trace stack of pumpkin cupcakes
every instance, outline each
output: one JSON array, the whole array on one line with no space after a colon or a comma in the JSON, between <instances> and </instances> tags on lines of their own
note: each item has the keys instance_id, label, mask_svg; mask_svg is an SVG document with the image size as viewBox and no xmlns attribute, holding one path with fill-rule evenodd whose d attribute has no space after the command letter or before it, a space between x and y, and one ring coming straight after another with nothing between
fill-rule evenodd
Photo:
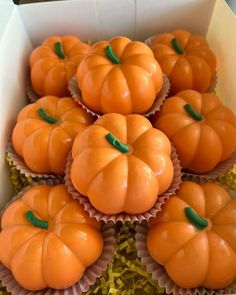
<instances>
[{"instance_id":1,"label":"stack of pumpkin cupcakes","mask_svg":"<svg viewBox=\"0 0 236 295\"><path fill-rule=\"evenodd\" d=\"M145 43L130 40L124 37L118 37L90 46L71 36L49 38L34 50L30 58L31 74L31 88L28 92L34 102L24 107L19 114L8 150L8 155L16 167L24 174L44 179L40 184L36 184L17 195L2 214L0 241L0 279L9 291L16 295L20 287L22 294L27 294L27 290L44 294L80 294L89 288L111 260L114 241L113 223L130 221L138 223L136 237L138 254L155 281L168 293L179 294L213 294L218 288L222 294L233 292L231 285L236 278L236 265L234 228L236 224L235 213L236 201L231 199L226 190L217 183L218 178L234 164L236 143L236 117L220 100L211 90L216 80L216 60L205 39L182 30L152 37ZM28 278L33 271L34 281ZM172 97L167 98L170 87ZM181 184L182 172L185 178ZM30 259L34 259L35 263L29 263Z\"/></svg>"}]
</instances>

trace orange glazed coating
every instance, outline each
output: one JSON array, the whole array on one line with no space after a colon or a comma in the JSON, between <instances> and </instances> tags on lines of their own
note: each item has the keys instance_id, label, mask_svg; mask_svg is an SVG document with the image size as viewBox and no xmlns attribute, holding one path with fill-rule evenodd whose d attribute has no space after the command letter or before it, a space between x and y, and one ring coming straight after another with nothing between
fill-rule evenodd
<instances>
[{"instance_id":1,"label":"orange glazed coating","mask_svg":"<svg viewBox=\"0 0 236 295\"><path fill-rule=\"evenodd\" d=\"M77 134L84 130L89 125L93 123L93 118L84 111L73 99L68 97L60 98L53 96L47 96L38 100L34 103L25 106L20 112L17 119L17 123L14 128L12 136L12 143L17 154L23 158L27 166L33 171L39 173L49 173L62 174L64 173L66 161L68 153L72 146L73 141Z\"/></svg>"},{"instance_id":2,"label":"orange glazed coating","mask_svg":"<svg viewBox=\"0 0 236 295\"><path fill-rule=\"evenodd\" d=\"M171 152L171 146L167 137L160 131L152 127L151 123L145 118L139 115L131 115L125 116L113 113L102 116L91 126L84 131L81 135L76 137L72 148L73 160L71 171L71 179L74 186L79 192L88 197L93 206L98 210L106 214L116 214L122 212L133 214L143 213L153 207L157 199L157 196L165 192L171 184L173 177L173 165L170 158ZM119 147L119 143L128 151L122 152L107 139L109 133L116 138L116 142Z\"/></svg>"},{"instance_id":3,"label":"orange glazed coating","mask_svg":"<svg viewBox=\"0 0 236 295\"><path fill-rule=\"evenodd\" d=\"M152 52L148 46L141 42L132 41L124 37L117 37L107 41L99 42L92 46L88 54L81 63L76 74L78 84L81 91L84 104L94 111L102 113L109 113L114 112L123 114L138 113L142 114L150 109L163 84L163 80L161 68L155 59ZM111 53L107 53L106 46L108 46L115 56L118 63L110 59Z\"/></svg>"},{"instance_id":4,"label":"orange glazed coating","mask_svg":"<svg viewBox=\"0 0 236 295\"><path fill-rule=\"evenodd\" d=\"M69 95L68 84L75 73L79 64L88 51L90 46L80 41L80 39L74 36L68 36L60 37L55 36L48 38L38 47L34 49L30 57L31 81L33 88L40 96L49 95L55 95L61 97Z\"/></svg>"},{"instance_id":5,"label":"orange glazed coating","mask_svg":"<svg viewBox=\"0 0 236 295\"><path fill-rule=\"evenodd\" d=\"M78 281L84 273L85 268L95 262L101 254L103 247L103 240L100 230L100 224L93 219L91 219L78 202L72 199L64 185L59 185L52 187L45 185L39 185L31 188L19 199L15 201L7 208L3 214L1 222L0 245L0 260L12 273L16 281L24 288L28 290L35 291L43 289L48 287L56 289L64 289L69 287ZM26 216L30 210L34 216L33 219L38 219L47 224L48 228L41 228L35 225L33 221L29 221Z\"/></svg>"},{"instance_id":6,"label":"orange glazed coating","mask_svg":"<svg viewBox=\"0 0 236 295\"><path fill-rule=\"evenodd\" d=\"M179 91L189 89L194 89L200 92L206 92L211 85L212 79L216 72L216 58L213 52L211 51L205 38L201 36L192 34L190 32L183 30L176 30L175 32L158 35L151 40L150 45L155 57L159 63L163 72L169 77L171 84L171 92L174 94ZM178 48L182 49L179 52ZM176 42L172 43L174 39Z\"/></svg>"},{"instance_id":7,"label":"orange glazed coating","mask_svg":"<svg viewBox=\"0 0 236 295\"><path fill-rule=\"evenodd\" d=\"M201 185L191 182L183 182L176 196L172 196L165 204L162 210L155 219L150 222L147 238L147 245L151 255L159 264L163 265L171 279L179 286L183 288L190 288L203 287L213 289L217 289L224 288L232 283L236 277L236 220L235 216L236 208L236 200L231 198L227 192L218 184L208 183ZM199 219L206 225L200 227Z\"/></svg>"},{"instance_id":8,"label":"orange glazed coating","mask_svg":"<svg viewBox=\"0 0 236 295\"><path fill-rule=\"evenodd\" d=\"M191 90L186 90L176 94L176 96L167 99L160 111L154 118L154 126L163 131L174 144L176 148L181 161L181 165L196 173L203 173L212 170L216 165L230 157L235 150L236 146L236 118L234 114L230 109L223 105L216 95L209 93L201 93ZM186 105L190 105L194 112L201 116L199 118L195 118L191 115L191 111L186 110Z\"/></svg>"}]
</instances>

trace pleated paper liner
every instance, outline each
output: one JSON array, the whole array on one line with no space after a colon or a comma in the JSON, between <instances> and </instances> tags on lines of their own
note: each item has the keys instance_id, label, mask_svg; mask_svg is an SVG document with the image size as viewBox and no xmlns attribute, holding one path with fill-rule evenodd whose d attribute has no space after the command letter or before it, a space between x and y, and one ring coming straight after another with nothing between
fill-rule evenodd
<instances>
[{"instance_id":1,"label":"pleated paper liner","mask_svg":"<svg viewBox=\"0 0 236 295\"><path fill-rule=\"evenodd\" d=\"M217 83L217 73L216 71L212 78L210 87L209 88L206 92L210 92L211 93L215 92L216 87ZM150 47L151 47L151 46L153 39L154 39L159 35L156 35L152 36L148 38L143 42ZM171 87L171 84L170 85ZM172 94L171 95L172 97Z\"/></svg>"},{"instance_id":2,"label":"pleated paper liner","mask_svg":"<svg viewBox=\"0 0 236 295\"><path fill-rule=\"evenodd\" d=\"M201 288L187 289L182 288L176 285L171 279L168 275L163 266L159 264L153 259L149 253L146 242L147 238L147 224L143 223L136 225L136 234L135 236L136 240L136 244L137 254L141 261L146 267L147 272L151 274L153 279L156 281L161 288L164 288L166 294L181 295L208 295L231 294L236 294L236 283L234 283L230 286L226 288L217 290Z\"/></svg>"},{"instance_id":3,"label":"pleated paper liner","mask_svg":"<svg viewBox=\"0 0 236 295\"><path fill-rule=\"evenodd\" d=\"M30 75L30 70L29 70L27 75L26 84L26 94L27 98L31 101L29 102L34 102L38 100L40 97L34 90L32 86Z\"/></svg>"},{"instance_id":4,"label":"pleated paper liner","mask_svg":"<svg viewBox=\"0 0 236 295\"><path fill-rule=\"evenodd\" d=\"M103 250L100 257L96 262L86 269L79 281L69 288L61 290L57 290L49 288L43 290L32 292L34 291L29 291L21 287L16 281L11 273L4 265L0 263L0 280L5 289L13 295L80 295L84 292L88 291L89 289L102 274L107 268L112 259L115 246L115 231L113 223L102 224L101 231L103 238L104 243ZM13 198L6 206L2 211L1 215L8 206L13 202L19 198L30 188L37 185L42 184L47 184L52 186L60 183L61 181L53 179L47 180L38 182L31 185L24 189Z\"/></svg>"},{"instance_id":5,"label":"pleated paper liner","mask_svg":"<svg viewBox=\"0 0 236 295\"><path fill-rule=\"evenodd\" d=\"M34 172L27 167L23 159L19 156L18 156L14 150L13 146L11 142L9 142L7 148L6 153L8 157L9 157L13 164L19 172L27 177L30 177L39 179L41 178L45 179L50 178L60 178L61 176L53 174L39 173Z\"/></svg>"},{"instance_id":6,"label":"pleated paper liner","mask_svg":"<svg viewBox=\"0 0 236 295\"><path fill-rule=\"evenodd\" d=\"M148 221L151 217L155 217L167 199L177 191L181 182L181 178L182 176L180 162L177 155L176 150L172 144L172 151L171 158L174 168L174 176L171 184L168 190L157 198L157 200L153 207L146 212L140 214L134 215L126 213L122 213L110 215L102 213L95 208L93 206L89 201L88 197L84 196L77 191L74 187L71 180L70 173L72 162L72 154L70 153L68 157L66 168L65 183L67 187L68 191L74 199L78 199L83 206L85 211L89 212L89 216L94 218L98 221L111 222L115 223L119 221L124 222L128 221L133 222L140 222L144 220Z\"/></svg>"},{"instance_id":7,"label":"pleated paper liner","mask_svg":"<svg viewBox=\"0 0 236 295\"><path fill-rule=\"evenodd\" d=\"M170 83L166 75L163 74L163 85L160 91L156 97L154 101L152 106L146 113L142 114L146 117L148 117L152 115L159 110L163 104L165 99L168 95L170 88ZM83 109L84 109L90 114L94 116L98 117L102 115L102 113L97 113L92 110L86 106L83 102L82 95L77 83L75 75L71 80L69 84L69 89L73 98L81 105Z\"/></svg>"},{"instance_id":8,"label":"pleated paper liner","mask_svg":"<svg viewBox=\"0 0 236 295\"><path fill-rule=\"evenodd\" d=\"M206 173L200 174L193 173L186 170L183 170L183 176L188 178L188 180L191 180L200 183L202 183L210 181L219 181L220 178L236 164L236 151L234 151L234 152L229 159L226 160L217 165L215 168L210 171Z\"/></svg>"}]
</instances>

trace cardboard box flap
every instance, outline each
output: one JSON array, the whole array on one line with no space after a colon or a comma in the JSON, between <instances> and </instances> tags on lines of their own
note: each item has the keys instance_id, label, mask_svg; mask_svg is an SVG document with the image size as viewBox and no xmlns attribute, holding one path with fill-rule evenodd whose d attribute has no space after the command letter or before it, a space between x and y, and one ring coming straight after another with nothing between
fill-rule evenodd
<instances>
[{"instance_id":1,"label":"cardboard box flap","mask_svg":"<svg viewBox=\"0 0 236 295\"><path fill-rule=\"evenodd\" d=\"M215 2L215 0L171 0L167 1L163 0L118 0L114 1L106 0L69 0L62 1L21 5L17 7L27 32L32 42L33 46L37 45L48 36L58 34L58 35L73 34L78 35L83 41L90 40L93 42L110 38L119 35L124 35L134 39L142 40L154 34L179 28L185 28L197 33L205 35L207 30ZM201 21L198 20L201 15Z\"/></svg>"},{"instance_id":2,"label":"cardboard box flap","mask_svg":"<svg viewBox=\"0 0 236 295\"><path fill-rule=\"evenodd\" d=\"M217 57L217 77L218 75L217 91L224 103L229 107L236 113L236 81L235 77L236 63L236 17L226 2L222 0L217 0L208 29L207 38L213 51L214 51Z\"/></svg>"},{"instance_id":3,"label":"cardboard box flap","mask_svg":"<svg viewBox=\"0 0 236 295\"><path fill-rule=\"evenodd\" d=\"M14 3L12 1L6 0L0 0L0 42L1 44L1 40L7 25L11 17L13 11L15 7Z\"/></svg>"}]
</instances>

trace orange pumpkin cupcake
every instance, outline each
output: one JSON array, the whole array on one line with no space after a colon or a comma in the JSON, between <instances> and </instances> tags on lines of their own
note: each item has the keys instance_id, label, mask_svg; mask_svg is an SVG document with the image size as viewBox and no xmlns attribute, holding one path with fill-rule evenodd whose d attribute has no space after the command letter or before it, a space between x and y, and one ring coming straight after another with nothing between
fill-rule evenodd
<instances>
[{"instance_id":1,"label":"orange pumpkin cupcake","mask_svg":"<svg viewBox=\"0 0 236 295\"><path fill-rule=\"evenodd\" d=\"M45 294L51 289L65 290L67 294L74 294L72 289L74 288L80 291L84 284L89 286L100 275L111 259L114 240L112 237L115 231L111 230L108 239L106 229L101 230L101 226L95 219L91 219L78 202L69 195L65 186L61 184L53 186L45 184L38 185L35 185L23 191L14 198L4 211L1 220L0 245L0 278L4 286L14 294L28 294L27 291L37 291L41 290L40 294ZM106 252L107 258L103 257ZM96 264L90 268L93 263ZM87 272L88 267L90 271ZM92 272L96 269L95 273Z\"/></svg>"},{"instance_id":2,"label":"orange pumpkin cupcake","mask_svg":"<svg viewBox=\"0 0 236 295\"><path fill-rule=\"evenodd\" d=\"M93 118L84 111L73 99L68 97L60 98L53 96L47 96L38 100L34 103L25 106L20 112L17 119L17 123L14 128L12 135L12 141L15 152L21 157L23 158L27 166L34 172L41 174L43 173L64 174L67 155L72 146L74 138L89 125L93 123Z\"/></svg>"},{"instance_id":3,"label":"orange pumpkin cupcake","mask_svg":"<svg viewBox=\"0 0 236 295\"><path fill-rule=\"evenodd\" d=\"M178 93L173 97L167 99L164 103L160 112L155 115L153 122L155 127L163 131L174 144L180 159L182 166L195 173L204 173L212 170L220 163L230 158L236 147L236 118L233 112L221 103L220 99L215 94L205 93L199 93L193 90L187 90Z\"/></svg>"},{"instance_id":4,"label":"orange pumpkin cupcake","mask_svg":"<svg viewBox=\"0 0 236 295\"><path fill-rule=\"evenodd\" d=\"M214 183L205 183L201 185L190 181L186 181L181 184L179 191L166 202L156 218L152 219L148 225L148 230L141 226L137 227L137 242L138 254L155 279L164 287L167 293L178 294L208 294L203 291L210 292L209 294L233 294L227 289L223 292L221 290L231 285L236 280L236 238L235 231L236 221L235 216L236 200L231 198L227 192L221 185ZM213 289L220 289L218 292Z\"/></svg>"},{"instance_id":5,"label":"orange pumpkin cupcake","mask_svg":"<svg viewBox=\"0 0 236 295\"><path fill-rule=\"evenodd\" d=\"M107 41L103 41L93 45L86 56L79 65L76 75L77 84L81 92L83 104L89 109L98 114L102 114L114 112L124 114L136 113L143 114L147 112L152 106L156 97L162 88L163 82L163 75L160 67L158 63L155 59L152 52L148 46L141 42L132 41L124 37L117 37Z\"/></svg>"},{"instance_id":6,"label":"orange pumpkin cupcake","mask_svg":"<svg viewBox=\"0 0 236 295\"><path fill-rule=\"evenodd\" d=\"M216 74L216 58L214 54L210 49L208 44L205 38L201 36L192 34L190 32L183 30L177 30L173 32L154 36L148 39L146 42L152 49L155 57L161 67L163 72L168 76L171 84L171 93L174 94L181 90L192 89L202 92L206 92L211 86Z\"/></svg>"},{"instance_id":7,"label":"orange pumpkin cupcake","mask_svg":"<svg viewBox=\"0 0 236 295\"><path fill-rule=\"evenodd\" d=\"M90 46L80 41L80 39L74 36L66 36L60 37L56 36L52 36L43 41L43 43L32 52L29 60L31 72L30 74L32 86L35 92L40 96L53 95L61 97L69 95L68 84L75 73L79 64L88 51Z\"/></svg>"},{"instance_id":8,"label":"orange pumpkin cupcake","mask_svg":"<svg viewBox=\"0 0 236 295\"><path fill-rule=\"evenodd\" d=\"M144 117L139 115L131 115L125 116L118 114L112 113L101 116L93 125L89 127L81 134L77 136L74 142L72 150L72 159L68 167L67 176L70 178L74 188L78 193L72 196L81 199L87 199L92 206L91 212L96 210L98 218L100 212L107 217L120 215L127 218L131 215L135 216L144 214L156 204L159 200L159 196L164 195L171 186L174 180L178 179L180 173L176 175L176 165L179 173L180 169L178 163L172 164L171 145L167 137L160 131L152 127L151 123ZM88 206L84 204L86 210L90 211Z\"/></svg>"}]
</instances>

